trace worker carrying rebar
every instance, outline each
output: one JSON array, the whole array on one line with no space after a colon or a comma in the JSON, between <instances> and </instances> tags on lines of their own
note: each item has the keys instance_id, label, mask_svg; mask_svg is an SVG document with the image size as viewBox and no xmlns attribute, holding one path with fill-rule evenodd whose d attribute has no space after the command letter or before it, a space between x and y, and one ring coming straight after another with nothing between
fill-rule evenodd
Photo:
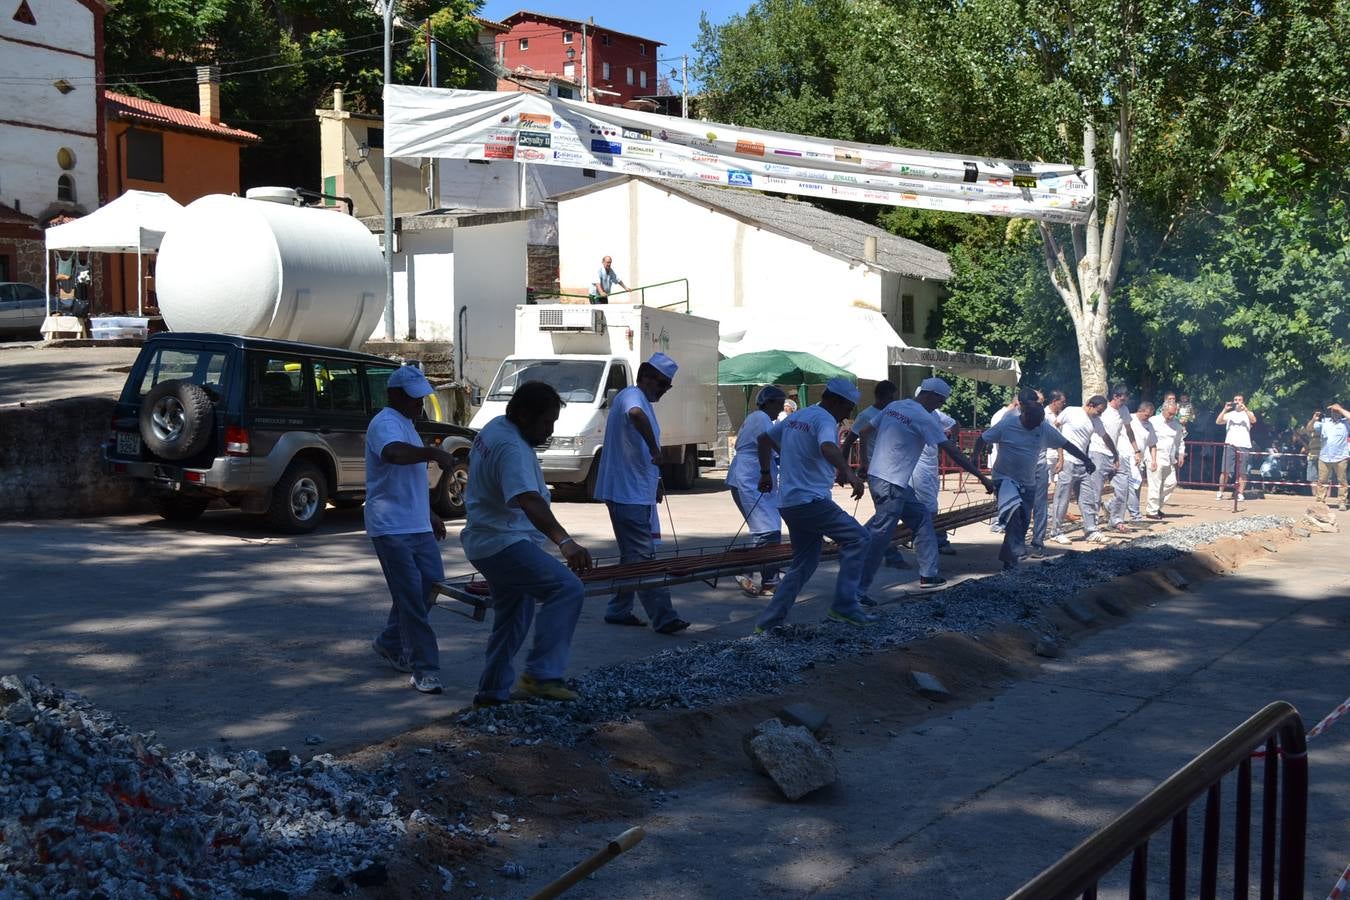
<instances>
[{"instance_id":1,"label":"worker carrying rebar","mask_svg":"<svg viewBox=\"0 0 1350 900\"><path fill-rule=\"evenodd\" d=\"M858 440L861 429L869 422L875 419L885 407L895 400L898 393L897 385L888 380L882 380L877 383L874 389L874 402L860 412L852 421L841 448L845 459L849 459L853 446ZM886 565L901 569L909 567L899 546L891 545L887 549L884 559ZM864 471L869 461L862 453L863 448L859 446L859 457ZM874 507L878 504L877 497L872 495Z\"/></svg>"},{"instance_id":2,"label":"worker carrying rebar","mask_svg":"<svg viewBox=\"0 0 1350 900\"><path fill-rule=\"evenodd\" d=\"M861 597L871 599L868 594L887 547L892 543L898 523L903 521L912 533L922 589L946 583L939 573L937 540L931 511L919 498L911 484L913 473L926 445L935 445L959 466L976 477L992 494L994 485L947 435L931 412L941 407L951 393L951 387L941 378L932 377L922 381L917 396L896 401L888 405L877 418L861 430L865 458L869 458L867 447L875 441L866 473L875 496L880 500L875 513L867 523L870 541L860 585Z\"/></svg>"},{"instance_id":3,"label":"worker carrying rebar","mask_svg":"<svg viewBox=\"0 0 1350 900\"><path fill-rule=\"evenodd\" d=\"M1071 442L1045 418L1045 410L1032 389L1020 391L1018 412L1007 416L977 437L972 453L977 459L986 444L997 444L1000 450L992 467L993 479L997 488L999 522L1004 525L1002 545L999 556L1005 572L1015 569L1026 552L1026 535L1036 504L1038 460L1043 462L1047 448L1061 449L1081 462L1087 475L1093 474L1095 466L1086 453Z\"/></svg>"},{"instance_id":4,"label":"worker carrying rebar","mask_svg":"<svg viewBox=\"0 0 1350 900\"><path fill-rule=\"evenodd\" d=\"M486 652L486 661L474 702L477 707L504 704L513 696L514 658L534 623L534 643L519 681L514 682L514 694L567 702L578 698L563 682L574 632L581 610L585 591L577 575L591 568L590 553L572 538L551 512L550 497L534 447L550 438L564 401L551 385L536 381L520 385L511 396L504 415L491 420L475 437L470 456L470 477L465 496L467 515L461 539L467 558L489 583L493 606L493 621ZM539 546L546 540L555 545L567 563L566 567Z\"/></svg>"},{"instance_id":5,"label":"worker carrying rebar","mask_svg":"<svg viewBox=\"0 0 1350 900\"><path fill-rule=\"evenodd\" d=\"M770 384L760 390L755 399L756 410L747 415L737 435L735 454L728 469L726 481L736 505L745 521L754 548L781 543L781 521L777 483L777 457L770 458L769 474L775 487L767 493L759 493L758 438L772 428L786 401L785 391ZM756 596L773 593L777 586L779 567L770 563L757 572L736 576L736 582L747 595Z\"/></svg>"},{"instance_id":6,"label":"worker carrying rebar","mask_svg":"<svg viewBox=\"0 0 1350 900\"><path fill-rule=\"evenodd\" d=\"M657 509L664 496L660 473L662 458L659 422L652 406L671 389L679 364L664 352L657 352L639 366L635 384L620 391L614 399L607 419L603 450L600 455L595 497L605 502L618 546L621 565L656 559L653 523L658 521ZM636 591L655 631L671 636L688 628L690 623L677 616L668 587L652 587ZM649 624L634 614L634 590L617 591L609 603L603 620L608 624L643 627Z\"/></svg>"},{"instance_id":7,"label":"worker carrying rebar","mask_svg":"<svg viewBox=\"0 0 1350 900\"><path fill-rule=\"evenodd\" d=\"M787 524L794 557L768 605L758 619L755 634L784 623L803 585L810 579L820 561L824 537L830 537L840 548L839 569L828 619L860 627L875 621L876 617L864 612L858 602L858 584L868 536L862 525L832 500L832 487L836 482L852 488L852 497L861 498L866 486L848 465L838 445L838 424L852 412L860 397L857 387L844 377L830 379L818 404L801 409L760 435L757 440L761 495L773 491L772 456L779 454L778 485L781 518Z\"/></svg>"}]
</instances>

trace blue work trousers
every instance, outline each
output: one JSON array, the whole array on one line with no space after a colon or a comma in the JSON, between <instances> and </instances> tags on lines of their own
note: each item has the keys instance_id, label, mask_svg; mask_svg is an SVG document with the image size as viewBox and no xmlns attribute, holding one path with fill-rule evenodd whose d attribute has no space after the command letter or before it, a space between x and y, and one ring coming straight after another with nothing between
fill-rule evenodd
<instances>
[{"instance_id":1,"label":"blue work trousers","mask_svg":"<svg viewBox=\"0 0 1350 900\"><path fill-rule=\"evenodd\" d=\"M785 621L802 587L813 575L821 557L824 537L829 536L841 549L832 610L846 614L861 615L861 608L858 598L858 588L864 556L868 546L868 531L828 497L807 503L783 508L779 512L788 527L793 553L793 559L771 600L757 621L759 627L768 628L781 624Z\"/></svg>"},{"instance_id":2,"label":"blue work trousers","mask_svg":"<svg viewBox=\"0 0 1350 900\"><path fill-rule=\"evenodd\" d=\"M1043 456L1037 463L1035 474L1034 499L1032 513L1032 527L1031 546L1038 550L1044 549L1048 519L1048 498L1051 470L1052 466Z\"/></svg>"},{"instance_id":3,"label":"blue work trousers","mask_svg":"<svg viewBox=\"0 0 1350 900\"><path fill-rule=\"evenodd\" d=\"M1021 501L1019 505L1011 511L1004 523L1005 527L1003 541L999 555L1005 570L1014 569L1026 552L1026 536L1028 527L1035 504L1035 489L1018 483L1017 487ZM995 478L1000 489L1005 479Z\"/></svg>"},{"instance_id":4,"label":"blue work trousers","mask_svg":"<svg viewBox=\"0 0 1350 900\"><path fill-rule=\"evenodd\" d=\"M391 655L406 660L414 672L419 674L439 671L439 653L436 635L428 620L429 611L434 604L435 583L444 580L444 569L439 547L432 533L428 531L423 533L371 536L392 600L385 629L376 639L377 643Z\"/></svg>"},{"instance_id":5,"label":"blue work trousers","mask_svg":"<svg viewBox=\"0 0 1350 900\"><path fill-rule=\"evenodd\" d=\"M651 504L624 504L607 502L608 513L618 546L621 564L654 560L656 556L652 532L653 509ZM659 629L677 618L668 588L647 588L636 592L629 590L617 592L609 602L605 615L607 619L618 620L632 614L635 596L640 600L654 629Z\"/></svg>"},{"instance_id":6,"label":"blue work trousers","mask_svg":"<svg viewBox=\"0 0 1350 900\"><path fill-rule=\"evenodd\" d=\"M529 540L522 540L487 558L469 560L488 582L493 602L493 621L486 651L486 663L478 686L478 697L508 700L515 681L514 656L523 644L533 621L534 641L525 665L525 673L539 680L561 679L566 671L573 635L582 608L584 593L580 579L562 563Z\"/></svg>"},{"instance_id":7,"label":"blue work trousers","mask_svg":"<svg viewBox=\"0 0 1350 900\"><path fill-rule=\"evenodd\" d=\"M928 507L909 486L899 486L874 476L869 479L869 485L878 502L876 511L866 524L870 542L860 585L861 594L866 595L884 559L886 548L893 542L896 529L901 520L910 529L921 576L930 578L938 576L938 549L932 514Z\"/></svg>"},{"instance_id":8,"label":"blue work trousers","mask_svg":"<svg viewBox=\"0 0 1350 900\"><path fill-rule=\"evenodd\" d=\"M743 517L748 522L756 503L758 493L747 494L735 487L730 487L732 497ZM777 531L751 532L751 547L756 548L764 546L782 544L781 529ZM764 566L761 570L761 585L771 585L776 582L780 573L780 567L774 564Z\"/></svg>"}]
</instances>

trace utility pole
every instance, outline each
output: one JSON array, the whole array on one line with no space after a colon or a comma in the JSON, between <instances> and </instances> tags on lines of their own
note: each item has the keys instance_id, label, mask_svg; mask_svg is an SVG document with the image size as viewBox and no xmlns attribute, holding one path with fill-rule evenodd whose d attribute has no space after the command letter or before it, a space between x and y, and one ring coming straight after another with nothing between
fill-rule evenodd
<instances>
[{"instance_id":1,"label":"utility pole","mask_svg":"<svg viewBox=\"0 0 1350 900\"><path fill-rule=\"evenodd\" d=\"M682 55L681 76L681 94L682 98L681 111L682 118L688 118L688 88L687 65L687 54Z\"/></svg>"},{"instance_id":2,"label":"utility pole","mask_svg":"<svg viewBox=\"0 0 1350 900\"><path fill-rule=\"evenodd\" d=\"M588 22L582 21L582 102L590 102L589 91L589 87L590 77L588 55Z\"/></svg>"},{"instance_id":3,"label":"utility pole","mask_svg":"<svg viewBox=\"0 0 1350 900\"><path fill-rule=\"evenodd\" d=\"M384 193L384 222L383 229L385 254L386 296L384 319L386 338L391 341L395 340L394 276L393 259L394 253L392 160L386 149L382 148ZM384 66L383 81L386 94L392 79L393 0L383 0L384 48ZM409 321L410 332L414 327L414 323ZM383 98L382 110L387 111ZM381 118L387 118L383 112Z\"/></svg>"}]
</instances>

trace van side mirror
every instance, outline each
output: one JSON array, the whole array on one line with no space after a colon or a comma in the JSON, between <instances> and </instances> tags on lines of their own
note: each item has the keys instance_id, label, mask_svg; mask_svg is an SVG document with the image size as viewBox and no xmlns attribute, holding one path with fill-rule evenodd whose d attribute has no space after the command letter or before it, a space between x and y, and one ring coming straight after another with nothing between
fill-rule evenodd
<instances>
[{"instance_id":1,"label":"van side mirror","mask_svg":"<svg viewBox=\"0 0 1350 900\"><path fill-rule=\"evenodd\" d=\"M619 392L619 389L615 388L609 388L605 393L605 397L603 405L604 408L609 408Z\"/></svg>"}]
</instances>

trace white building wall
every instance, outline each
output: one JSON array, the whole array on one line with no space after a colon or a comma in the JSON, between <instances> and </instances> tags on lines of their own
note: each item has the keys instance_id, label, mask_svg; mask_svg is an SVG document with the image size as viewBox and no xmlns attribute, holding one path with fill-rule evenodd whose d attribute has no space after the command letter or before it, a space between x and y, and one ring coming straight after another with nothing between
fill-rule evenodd
<instances>
[{"instance_id":1,"label":"white building wall","mask_svg":"<svg viewBox=\"0 0 1350 900\"><path fill-rule=\"evenodd\" d=\"M89 9L71 0L28 0L38 24L29 25L13 20L10 7L0 17L0 75L7 83L0 95L0 128L4 136L0 151L0 201L38 217L57 201L57 177L69 173L75 181L75 203L88 212L98 206L97 96L95 50L95 17ZM76 165L64 174L57 162L57 152L64 147L74 152ZM63 79L75 89L63 94L53 84Z\"/></svg>"},{"instance_id":2,"label":"white building wall","mask_svg":"<svg viewBox=\"0 0 1350 900\"><path fill-rule=\"evenodd\" d=\"M724 321L764 315L795 317L818 315L832 307L859 305L883 311L883 275L860 263L852 263L813 249L808 244L742 222L720 210L712 210L642 182L632 181L623 186L558 202L562 291L585 292L605 255L613 256L614 268L631 288L687 278L691 313ZM659 306L685 298L682 284L650 290L645 302Z\"/></svg>"},{"instance_id":3,"label":"white building wall","mask_svg":"<svg viewBox=\"0 0 1350 900\"><path fill-rule=\"evenodd\" d=\"M459 229L456 240L457 267L455 273L453 305L450 310L457 365L461 366L458 377L482 388L488 387L502 359L513 351L516 306L525 302L527 280L526 249L529 222L520 221ZM463 321L466 331L460 332L459 309L467 309Z\"/></svg>"}]
</instances>

